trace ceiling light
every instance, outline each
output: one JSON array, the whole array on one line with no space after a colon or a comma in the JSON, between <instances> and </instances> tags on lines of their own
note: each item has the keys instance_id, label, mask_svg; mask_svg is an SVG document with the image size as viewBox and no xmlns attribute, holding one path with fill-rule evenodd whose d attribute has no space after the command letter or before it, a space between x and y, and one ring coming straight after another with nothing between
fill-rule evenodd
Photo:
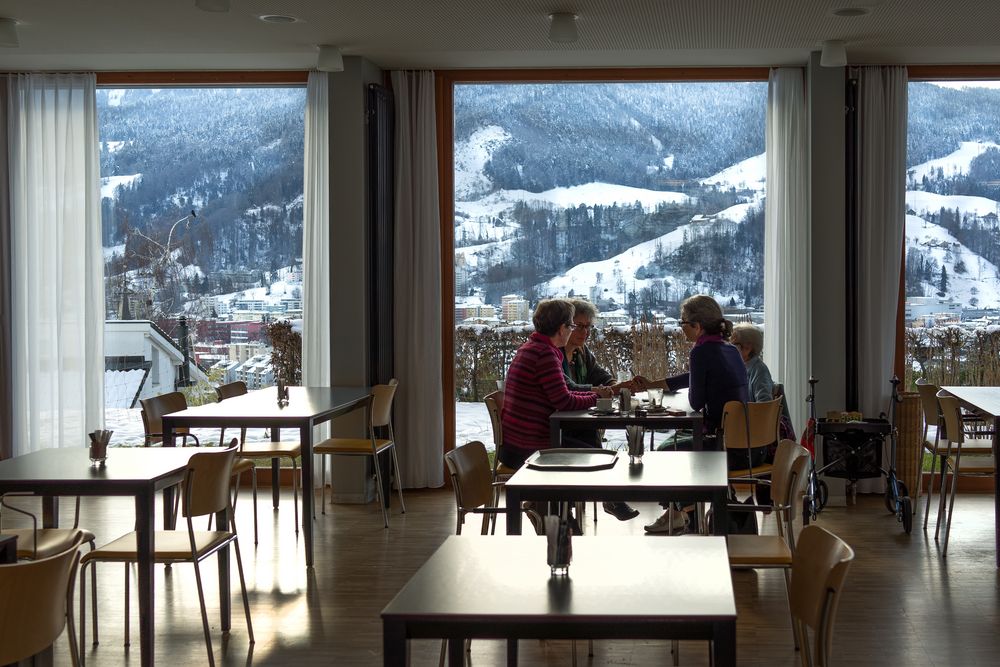
<instances>
[{"instance_id":1,"label":"ceiling light","mask_svg":"<svg viewBox=\"0 0 1000 667\"><path fill-rule=\"evenodd\" d=\"M284 24L301 22L297 17L287 15L261 15L256 18L264 22Z\"/></svg>"},{"instance_id":2,"label":"ceiling light","mask_svg":"<svg viewBox=\"0 0 1000 667\"><path fill-rule=\"evenodd\" d=\"M344 70L344 66L342 54L339 47L328 45L320 45L318 54L316 67L318 71L335 72L339 72Z\"/></svg>"},{"instance_id":3,"label":"ceiling light","mask_svg":"<svg viewBox=\"0 0 1000 667\"><path fill-rule=\"evenodd\" d=\"M870 9L867 7L844 7L831 10L831 14L838 17L857 17L866 15L870 13Z\"/></svg>"},{"instance_id":4,"label":"ceiling light","mask_svg":"<svg viewBox=\"0 0 1000 667\"><path fill-rule=\"evenodd\" d=\"M820 64L824 67L842 67L847 65L847 55L845 42L840 40L829 40L822 43L821 59Z\"/></svg>"},{"instance_id":5,"label":"ceiling light","mask_svg":"<svg viewBox=\"0 0 1000 667\"><path fill-rule=\"evenodd\" d=\"M230 9L230 0L195 0L195 6L202 11L211 12L228 12Z\"/></svg>"},{"instance_id":6,"label":"ceiling light","mask_svg":"<svg viewBox=\"0 0 1000 667\"><path fill-rule=\"evenodd\" d=\"M576 14L570 13L557 12L549 15L550 23L550 27L548 36L551 42L563 43L576 42L578 38L576 22L578 18Z\"/></svg>"},{"instance_id":7,"label":"ceiling light","mask_svg":"<svg viewBox=\"0 0 1000 667\"><path fill-rule=\"evenodd\" d=\"M19 47L19 40L17 30L17 20L10 18L0 17L0 47Z\"/></svg>"}]
</instances>

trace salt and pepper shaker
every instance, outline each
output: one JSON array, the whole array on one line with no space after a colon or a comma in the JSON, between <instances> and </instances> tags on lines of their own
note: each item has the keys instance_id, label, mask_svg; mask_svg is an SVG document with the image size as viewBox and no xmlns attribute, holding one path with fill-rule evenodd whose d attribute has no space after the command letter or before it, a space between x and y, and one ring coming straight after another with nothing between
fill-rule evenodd
<instances>
[{"instance_id":1,"label":"salt and pepper shaker","mask_svg":"<svg viewBox=\"0 0 1000 667\"><path fill-rule=\"evenodd\" d=\"M277 399L279 406L289 403L289 396L288 387L285 385L284 380L279 378L277 382Z\"/></svg>"},{"instance_id":2,"label":"salt and pepper shaker","mask_svg":"<svg viewBox=\"0 0 1000 667\"><path fill-rule=\"evenodd\" d=\"M89 451L89 457L92 465L97 466L104 466L107 455L107 449L113 430L98 430L88 434L90 440Z\"/></svg>"},{"instance_id":3,"label":"salt and pepper shaker","mask_svg":"<svg viewBox=\"0 0 1000 667\"><path fill-rule=\"evenodd\" d=\"M623 388L620 390L619 401L619 409L622 414L627 414L631 407L631 391L627 388Z\"/></svg>"},{"instance_id":4,"label":"salt and pepper shaker","mask_svg":"<svg viewBox=\"0 0 1000 667\"><path fill-rule=\"evenodd\" d=\"M562 516L548 515L544 517L545 532L547 539L547 561L550 566L551 576L568 576L568 568L572 558L571 530L568 515L568 504L564 502Z\"/></svg>"}]
</instances>

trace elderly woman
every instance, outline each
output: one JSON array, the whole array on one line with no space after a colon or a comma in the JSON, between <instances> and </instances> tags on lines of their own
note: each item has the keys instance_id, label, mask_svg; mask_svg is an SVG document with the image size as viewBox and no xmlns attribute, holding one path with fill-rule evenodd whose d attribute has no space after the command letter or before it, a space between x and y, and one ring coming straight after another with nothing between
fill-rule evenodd
<instances>
[{"instance_id":1,"label":"elderly woman","mask_svg":"<svg viewBox=\"0 0 1000 667\"><path fill-rule=\"evenodd\" d=\"M509 467L519 468L534 451L550 448L549 429L549 416L556 411L585 409L596 405L597 394L592 391L570 391L563 374L561 348L565 347L573 330L574 306L566 299L551 299L540 301L533 316L535 331L516 353L507 373L502 414L503 447L500 452L500 460ZM578 443L564 437L564 446L593 446L586 443Z\"/></svg>"},{"instance_id":2,"label":"elderly woman","mask_svg":"<svg viewBox=\"0 0 1000 667\"><path fill-rule=\"evenodd\" d=\"M731 338L732 344L738 349L745 364L749 386L750 400L756 402L770 401L774 399L774 384L769 370L761 356L763 345L763 331L758 327L749 323L740 323L735 326ZM787 438L795 440L795 433L791 421L786 400L782 401L782 415L779 429L781 438Z\"/></svg>"},{"instance_id":3,"label":"elderly woman","mask_svg":"<svg viewBox=\"0 0 1000 667\"><path fill-rule=\"evenodd\" d=\"M568 388L572 391L594 391L602 395L609 395L619 389L621 385L612 386L613 376L609 371L598 365L595 355L585 344L593 327L597 312L595 306L588 301L580 299L572 299L570 303L574 306L573 329L566 344L563 348L562 367ZM594 448L601 447L599 431L591 430L565 430L562 437L578 441ZM624 502L604 502L603 507L606 512L623 521L637 517L639 512ZM608 387L603 392L601 387Z\"/></svg>"},{"instance_id":4,"label":"elderly woman","mask_svg":"<svg viewBox=\"0 0 1000 667\"><path fill-rule=\"evenodd\" d=\"M705 433L714 434L720 424L726 402L736 400L745 402L749 400L747 374L739 351L727 342L733 330L732 322L725 319L718 303L711 296L697 295L684 300L680 309L682 330L687 340L694 343L689 359L689 372L657 381L649 381L641 377L635 378L641 389L660 387L670 391L689 388L688 400L693 409L703 411ZM683 528L687 521L686 514L677 512L672 526L666 511L655 523L644 526L647 532L666 532L671 529Z\"/></svg>"}]
</instances>

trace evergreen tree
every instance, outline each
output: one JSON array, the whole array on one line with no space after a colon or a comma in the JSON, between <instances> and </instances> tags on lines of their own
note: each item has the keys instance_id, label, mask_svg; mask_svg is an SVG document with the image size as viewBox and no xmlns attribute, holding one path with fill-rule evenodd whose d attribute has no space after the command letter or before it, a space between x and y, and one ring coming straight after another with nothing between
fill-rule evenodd
<instances>
[{"instance_id":1,"label":"evergreen tree","mask_svg":"<svg viewBox=\"0 0 1000 667\"><path fill-rule=\"evenodd\" d=\"M949 281L947 272L946 267L942 264L938 286L938 296L943 297L946 295L949 287Z\"/></svg>"}]
</instances>

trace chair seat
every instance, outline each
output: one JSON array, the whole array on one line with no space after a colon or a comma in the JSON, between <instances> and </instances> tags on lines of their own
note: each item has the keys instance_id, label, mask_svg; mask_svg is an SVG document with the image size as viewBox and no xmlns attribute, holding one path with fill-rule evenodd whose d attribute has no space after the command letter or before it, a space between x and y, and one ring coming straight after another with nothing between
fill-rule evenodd
<instances>
[{"instance_id":1,"label":"chair seat","mask_svg":"<svg viewBox=\"0 0 1000 667\"><path fill-rule=\"evenodd\" d=\"M496 470L496 476L511 476L518 471L516 469L512 468L502 463L499 463Z\"/></svg>"},{"instance_id":2,"label":"chair seat","mask_svg":"<svg viewBox=\"0 0 1000 667\"><path fill-rule=\"evenodd\" d=\"M313 449L314 453L319 454L330 454L334 453L345 454L372 454L372 440L363 438L330 438L318 444ZM374 440L376 453L379 453L393 446L392 440L378 439Z\"/></svg>"},{"instance_id":3,"label":"chair seat","mask_svg":"<svg viewBox=\"0 0 1000 667\"><path fill-rule=\"evenodd\" d=\"M278 442L265 441L261 442L245 443L237 455L243 458L274 458L283 456L292 457L298 457L301 453L301 444L297 442L276 441Z\"/></svg>"},{"instance_id":4,"label":"chair seat","mask_svg":"<svg viewBox=\"0 0 1000 667\"><path fill-rule=\"evenodd\" d=\"M94 534L88 530L76 528L60 529L56 528L42 529L37 530L38 543L36 557L35 542L36 531L30 528L6 529L0 532L4 535L14 535L17 539L17 557L27 559L40 559L47 558L64 552L76 542L78 535L82 543L93 543L96 539Z\"/></svg>"},{"instance_id":5,"label":"chair seat","mask_svg":"<svg viewBox=\"0 0 1000 667\"><path fill-rule=\"evenodd\" d=\"M191 548L188 530L174 530L172 531L156 531L154 560L158 562L191 560ZM86 553L81 559L81 564L90 560L109 561L135 561L137 557L137 547L136 532L131 532L93 551ZM224 544L232 538L232 534L225 531L194 531L197 555L201 556Z\"/></svg>"},{"instance_id":6,"label":"chair seat","mask_svg":"<svg viewBox=\"0 0 1000 667\"><path fill-rule=\"evenodd\" d=\"M992 474L995 469L995 465L991 457L983 456L976 456L968 455L963 447L962 457L959 466L959 475L980 474ZM949 462L953 463L955 457L950 457Z\"/></svg>"},{"instance_id":7,"label":"chair seat","mask_svg":"<svg viewBox=\"0 0 1000 667\"><path fill-rule=\"evenodd\" d=\"M245 472L252 470L254 468L254 464L253 460L247 459L240 459L238 458L234 460L232 468L232 476L235 477L240 475Z\"/></svg>"},{"instance_id":8,"label":"chair seat","mask_svg":"<svg viewBox=\"0 0 1000 667\"><path fill-rule=\"evenodd\" d=\"M734 567L792 567L792 555L787 543L780 536L772 535L742 535L734 534L727 537L727 542L730 565Z\"/></svg>"}]
</instances>

